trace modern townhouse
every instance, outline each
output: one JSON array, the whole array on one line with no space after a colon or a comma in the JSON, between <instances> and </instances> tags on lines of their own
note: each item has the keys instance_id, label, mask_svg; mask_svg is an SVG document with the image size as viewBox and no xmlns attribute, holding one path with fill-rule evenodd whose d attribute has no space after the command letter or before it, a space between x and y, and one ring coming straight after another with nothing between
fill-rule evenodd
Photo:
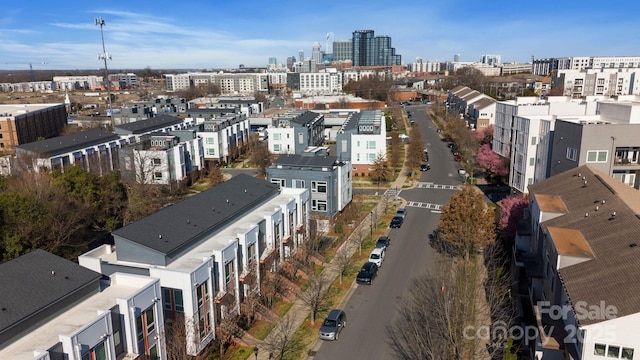
<instances>
[{"instance_id":1,"label":"modern townhouse","mask_svg":"<svg viewBox=\"0 0 640 360\"><path fill-rule=\"evenodd\" d=\"M167 132L175 130L180 130L189 128L195 125L195 121L191 119L183 119L169 115L161 115L152 118L118 125L114 126L114 132L124 138L134 138L137 143L142 136L157 132Z\"/></svg>"},{"instance_id":2,"label":"modern townhouse","mask_svg":"<svg viewBox=\"0 0 640 360\"><path fill-rule=\"evenodd\" d=\"M622 96L616 100L598 101L597 115L573 118L558 117L556 121L551 159L550 176L554 175L586 164L636 189L640 189L640 104L635 96L630 98L634 101L626 101Z\"/></svg>"},{"instance_id":3,"label":"modern townhouse","mask_svg":"<svg viewBox=\"0 0 640 360\"><path fill-rule=\"evenodd\" d=\"M387 154L386 141L386 126L384 114L379 110L363 110L359 112L351 113L338 132L336 136L336 156L343 161L351 161L353 174L368 174L378 156L382 156L386 158Z\"/></svg>"},{"instance_id":4,"label":"modern townhouse","mask_svg":"<svg viewBox=\"0 0 640 360\"><path fill-rule=\"evenodd\" d=\"M638 232L640 234L640 193L606 174L588 165L583 165L551 177L529 187L530 201L528 216L519 227L513 247L512 280L512 293L517 301L520 323L515 325L527 331L519 344L529 352L529 357L541 360L552 359L598 360L603 359L635 359L640 348L640 296L636 286L640 261Z\"/></svg>"},{"instance_id":5,"label":"modern townhouse","mask_svg":"<svg viewBox=\"0 0 640 360\"><path fill-rule=\"evenodd\" d=\"M19 175L22 170L29 169L44 169L48 171L63 171L72 166L77 166L99 175L103 175L119 167L118 158L119 150L135 140L121 137L117 135L100 128L96 128L81 132L28 143L16 147L16 157L11 160L12 164L10 175Z\"/></svg>"},{"instance_id":6,"label":"modern townhouse","mask_svg":"<svg viewBox=\"0 0 640 360\"><path fill-rule=\"evenodd\" d=\"M319 113L305 110L294 110L285 114L279 115L273 118L271 126L267 128L268 136L268 147L271 154L299 154L309 147L320 146L324 140L324 115Z\"/></svg>"},{"instance_id":7,"label":"modern townhouse","mask_svg":"<svg viewBox=\"0 0 640 360\"><path fill-rule=\"evenodd\" d=\"M305 189L280 188L274 184L241 174L217 186L193 196L113 232L114 245L105 245L79 256L79 264L106 275L119 271L147 276L160 279L165 316L179 321L184 320L187 353L197 355L215 336L215 330L223 319L239 314L239 306L243 298L260 292L260 281L268 271L278 270L286 257L292 254L307 237L310 205L309 191Z\"/></svg>"},{"instance_id":8,"label":"modern townhouse","mask_svg":"<svg viewBox=\"0 0 640 360\"><path fill-rule=\"evenodd\" d=\"M123 180L130 180L142 184L168 185L186 179L190 172L197 170L202 170L205 166L203 139L197 136L197 126L189 129L164 132L158 132L144 135L134 144L123 147L118 153L119 161L119 169Z\"/></svg>"},{"instance_id":9,"label":"modern townhouse","mask_svg":"<svg viewBox=\"0 0 640 360\"><path fill-rule=\"evenodd\" d=\"M0 265L0 286L3 290L0 294L1 313L0 320L0 358L10 360L16 359L35 360L133 359L143 358L156 359L168 359L165 345L166 341L159 280L151 277L116 272L103 279L103 275L42 250L35 250L27 254Z\"/></svg>"},{"instance_id":10,"label":"modern townhouse","mask_svg":"<svg viewBox=\"0 0 640 360\"><path fill-rule=\"evenodd\" d=\"M467 87L462 87L461 89L455 88L450 91L447 99L449 108L458 113L462 115L468 115L468 105L472 103L488 96L483 94L476 90L471 89Z\"/></svg>"},{"instance_id":11,"label":"modern townhouse","mask_svg":"<svg viewBox=\"0 0 640 360\"><path fill-rule=\"evenodd\" d=\"M67 112L64 103L55 104L12 104L0 105L0 150L5 151L13 150L16 146L36 141L43 138L46 139L59 136L67 123Z\"/></svg>"},{"instance_id":12,"label":"modern townhouse","mask_svg":"<svg viewBox=\"0 0 640 360\"><path fill-rule=\"evenodd\" d=\"M488 96L486 96L479 99L468 104L468 110L467 114L469 119L474 125L476 130L480 131L495 123L496 104L496 100Z\"/></svg>"},{"instance_id":13,"label":"modern townhouse","mask_svg":"<svg viewBox=\"0 0 640 360\"><path fill-rule=\"evenodd\" d=\"M227 163L237 158L246 148L249 142L249 138L250 126L248 117L240 113L220 113L221 109L199 109L200 111L190 112L187 118L199 124L200 130L197 135L203 139L204 143L205 160L220 163Z\"/></svg>"},{"instance_id":14,"label":"modern townhouse","mask_svg":"<svg viewBox=\"0 0 640 360\"><path fill-rule=\"evenodd\" d=\"M309 148L300 154L292 154L280 155L266 170L266 180L282 187L303 188L310 190L311 204L311 214L318 217L327 218L332 218L352 201L352 189L351 166L350 161L342 161L336 156L328 155L328 148L321 147Z\"/></svg>"},{"instance_id":15,"label":"modern townhouse","mask_svg":"<svg viewBox=\"0 0 640 360\"><path fill-rule=\"evenodd\" d=\"M163 115L177 116L179 114L184 114L187 110L189 105L185 98L158 98L145 102L138 102L122 106L113 113L113 123L117 125L129 123L147 119L158 116Z\"/></svg>"},{"instance_id":16,"label":"modern townhouse","mask_svg":"<svg viewBox=\"0 0 640 360\"><path fill-rule=\"evenodd\" d=\"M187 112L194 112L203 109L216 109L235 110L232 112L244 114L247 118L248 117L262 113L264 110L264 103L251 96L239 97L226 96L224 97L208 97L200 98L189 101L189 107L191 111Z\"/></svg>"}]
</instances>

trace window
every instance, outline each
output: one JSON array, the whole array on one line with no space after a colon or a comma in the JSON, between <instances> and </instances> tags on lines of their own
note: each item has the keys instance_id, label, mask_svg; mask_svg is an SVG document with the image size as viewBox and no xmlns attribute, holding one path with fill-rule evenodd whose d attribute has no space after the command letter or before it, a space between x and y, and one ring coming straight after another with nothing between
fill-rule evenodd
<instances>
[{"instance_id":1,"label":"window","mask_svg":"<svg viewBox=\"0 0 640 360\"><path fill-rule=\"evenodd\" d=\"M325 200L312 200L312 209L313 211L317 211L326 212L327 210L327 201Z\"/></svg>"},{"instance_id":2,"label":"window","mask_svg":"<svg viewBox=\"0 0 640 360\"><path fill-rule=\"evenodd\" d=\"M609 345L607 351L607 357L618 358L619 358L620 351L620 347L618 346L613 346Z\"/></svg>"},{"instance_id":3,"label":"window","mask_svg":"<svg viewBox=\"0 0 640 360\"><path fill-rule=\"evenodd\" d=\"M272 178L271 181L271 183L277 184L281 187L285 187L286 185L286 179L274 178Z\"/></svg>"},{"instance_id":4,"label":"window","mask_svg":"<svg viewBox=\"0 0 640 360\"><path fill-rule=\"evenodd\" d=\"M139 351L146 355L150 355L149 350L150 338L152 338L155 330L155 320L154 305L151 305L150 307L140 313L136 318L136 337L138 344Z\"/></svg>"},{"instance_id":5,"label":"window","mask_svg":"<svg viewBox=\"0 0 640 360\"><path fill-rule=\"evenodd\" d=\"M305 180L294 179L293 182L293 187L296 188L305 188Z\"/></svg>"},{"instance_id":6,"label":"window","mask_svg":"<svg viewBox=\"0 0 640 360\"><path fill-rule=\"evenodd\" d=\"M531 137L531 145L536 145L537 139L536 137Z\"/></svg>"},{"instance_id":7,"label":"window","mask_svg":"<svg viewBox=\"0 0 640 360\"><path fill-rule=\"evenodd\" d=\"M566 157L567 159L572 161L576 161L577 157L577 149L571 148L572 147L567 147Z\"/></svg>"},{"instance_id":8,"label":"window","mask_svg":"<svg viewBox=\"0 0 640 360\"><path fill-rule=\"evenodd\" d=\"M530 158L529 165L530 166L534 166L535 164L535 158L531 157L533 158Z\"/></svg>"},{"instance_id":9,"label":"window","mask_svg":"<svg viewBox=\"0 0 640 360\"><path fill-rule=\"evenodd\" d=\"M371 163L375 162L376 156L376 154L374 153L368 153L367 156L367 161Z\"/></svg>"},{"instance_id":10,"label":"window","mask_svg":"<svg viewBox=\"0 0 640 360\"><path fill-rule=\"evenodd\" d=\"M632 348L627 348L623 347L622 350L621 359L629 360L633 359L634 351L634 349Z\"/></svg>"},{"instance_id":11,"label":"window","mask_svg":"<svg viewBox=\"0 0 640 360\"><path fill-rule=\"evenodd\" d=\"M214 156L215 154L215 149L213 148L207 148L207 155Z\"/></svg>"},{"instance_id":12,"label":"window","mask_svg":"<svg viewBox=\"0 0 640 360\"><path fill-rule=\"evenodd\" d=\"M274 133L273 136L273 140L281 140L281 134L279 133Z\"/></svg>"},{"instance_id":13,"label":"window","mask_svg":"<svg viewBox=\"0 0 640 360\"><path fill-rule=\"evenodd\" d=\"M588 151L587 153L587 157L586 161L588 162L595 163L603 163L607 161L607 156L608 152L606 151Z\"/></svg>"},{"instance_id":14,"label":"window","mask_svg":"<svg viewBox=\"0 0 640 360\"><path fill-rule=\"evenodd\" d=\"M211 332L210 326L211 322L208 303L209 298L208 287L207 282L205 281L197 287L197 296L198 314L198 318L199 332L201 339L207 336Z\"/></svg>"},{"instance_id":15,"label":"window","mask_svg":"<svg viewBox=\"0 0 640 360\"><path fill-rule=\"evenodd\" d=\"M366 148L369 149L376 149L376 141L367 141L366 144Z\"/></svg>"},{"instance_id":16,"label":"window","mask_svg":"<svg viewBox=\"0 0 640 360\"><path fill-rule=\"evenodd\" d=\"M178 289L166 288L162 287L162 293L163 307L165 311L165 317L169 318L169 317L173 318L174 313L184 313L183 297L182 290Z\"/></svg>"},{"instance_id":17,"label":"window","mask_svg":"<svg viewBox=\"0 0 640 360\"><path fill-rule=\"evenodd\" d=\"M105 360L107 359L106 354L105 343L101 342L91 349L82 355L82 360Z\"/></svg>"},{"instance_id":18,"label":"window","mask_svg":"<svg viewBox=\"0 0 640 360\"><path fill-rule=\"evenodd\" d=\"M154 179L159 180L163 178L162 172L154 172Z\"/></svg>"},{"instance_id":19,"label":"window","mask_svg":"<svg viewBox=\"0 0 640 360\"><path fill-rule=\"evenodd\" d=\"M311 184L311 188L312 192L325 193L327 192L327 182L325 181L312 181Z\"/></svg>"},{"instance_id":20,"label":"window","mask_svg":"<svg viewBox=\"0 0 640 360\"><path fill-rule=\"evenodd\" d=\"M211 137L206 137L205 139L205 143L208 144L215 144L215 139Z\"/></svg>"},{"instance_id":21,"label":"window","mask_svg":"<svg viewBox=\"0 0 640 360\"><path fill-rule=\"evenodd\" d=\"M231 261L230 262L226 264L224 268L225 274L225 291L229 292L233 291L233 286L232 281L234 274L234 263L235 262Z\"/></svg>"},{"instance_id":22,"label":"window","mask_svg":"<svg viewBox=\"0 0 640 360\"><path fill-rule=\"evenodd\" d=\"M341 152L347 152L347 140L341 140Z\"/></svg>"},{"instance_id":23,"label":"window","mask_svg":"<svg viewBox=\"0 0 640 360\"><path fill-rule=\"evenodd\" d=\"M279 144L274 144L274 152L278 152L281 151L281 145Z\"/></svg>"},{"instance_id":24,"label":"window","mask_svg":"<svg viewBox=\"0 0 640 360\"><path fill-rule=\"evenodd\" d=\"M153 160L153 164L156 165L161 165L161 159L157 158L154 158Z\"/></svg>"}]
</instances>

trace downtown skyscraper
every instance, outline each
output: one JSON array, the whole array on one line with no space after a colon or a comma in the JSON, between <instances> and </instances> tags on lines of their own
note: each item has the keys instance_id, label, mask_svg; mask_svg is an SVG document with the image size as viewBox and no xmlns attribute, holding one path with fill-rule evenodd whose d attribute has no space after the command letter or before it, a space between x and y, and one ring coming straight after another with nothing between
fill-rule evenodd
<instances>
[{"instance_id":1,"label":"downtown skyscraper","mask_svg":"<svg viewBox=\"0 0 640 360\"><path fill-rule=\"evenodd\" d=\"M395 55L395 48L391 47L391 38L388 36L375 36L373 30L355 30L352 36L352 62L353 66L382 66L401 65L401 55Z\"/></svg>"}]
</instances>

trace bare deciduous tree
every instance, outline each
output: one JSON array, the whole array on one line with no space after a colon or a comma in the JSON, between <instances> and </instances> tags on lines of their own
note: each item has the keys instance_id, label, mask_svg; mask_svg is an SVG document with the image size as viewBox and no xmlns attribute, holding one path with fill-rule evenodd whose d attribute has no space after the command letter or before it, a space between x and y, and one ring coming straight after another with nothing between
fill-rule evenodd
<instances>
[{"instance_id":1,"label":"bare deciduous tree","mask_svg":"<svg viewBox=\"0 0 640 360\"><path fill-rule=\"evenodd\" d=\"M264 342L265 346L270 353L273 354L273 358L277 360L282 360L289 354L297 351L303 347L304 345L299 338L295 337L297 327L291 315L286 315L276 326L271 332Z\"/></svg>"},{"instance_id":2,"label":"bare deciduous tree","mask_svg":"<svg viewBox=\"0 0 640 360\"><path fill-rule=\"evenodd\" d=\"M351 260L351 256L343 246L336 253L332 261L336 268L339 272L339 283L342 284L344 275L349 266Z\"/></svg>"},{"instance_id":3,"label":"bare deciduous tree","mask_svg":"<svg viewBox=\"0 0 640 360\"><path fill-rule=\"evenodd\" d=\"M366 229L362 228L359 228L354 231L350 239L356 243L358 245L359 249L359 253L361 256L362 252L362 245L364 241L366 238Z\"/></svg>"},{"instance_id":4,"label":"bare deciduous tree","mask_svg":"<svg viewBox=\"0 0 640 360\"><path fill-rule=\"evenodd\" d=\"M315 318L319 311L321 311L326 303L327 295L327 291L326 291L330 284L329 280L321 274L319 275L314 275L310 276L308 286L306 289L299 294L299 298L311 313L311 325L315 324Z\"/></svg>"}]
</instances>

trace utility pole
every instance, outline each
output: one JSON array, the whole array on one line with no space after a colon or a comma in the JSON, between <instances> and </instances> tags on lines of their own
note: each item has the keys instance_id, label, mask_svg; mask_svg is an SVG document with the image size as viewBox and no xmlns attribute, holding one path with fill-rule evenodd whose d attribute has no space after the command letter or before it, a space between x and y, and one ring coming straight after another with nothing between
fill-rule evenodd
<instances>
[{"instance_id":1,"label":"utility pole","mask_svg":"<svg viewBox=\"0 0 640 360\"><path fill-rule=\"evenodd\" d=\"M100 26L101 37L102 43L103 53L98 55L98 59L104 60L105 76L105 83L107 88L108 98L109 112L109 116L111 120L112 127L114 126L113 119L113 112L111 96L110 87L110 81L108 77L108 73L107 60L111 60L111 55L106 52L103 33L103 26L106 24L104 19L100 18L95 18L95 22L96 26Z\"/></svg>"}]
</instances>

